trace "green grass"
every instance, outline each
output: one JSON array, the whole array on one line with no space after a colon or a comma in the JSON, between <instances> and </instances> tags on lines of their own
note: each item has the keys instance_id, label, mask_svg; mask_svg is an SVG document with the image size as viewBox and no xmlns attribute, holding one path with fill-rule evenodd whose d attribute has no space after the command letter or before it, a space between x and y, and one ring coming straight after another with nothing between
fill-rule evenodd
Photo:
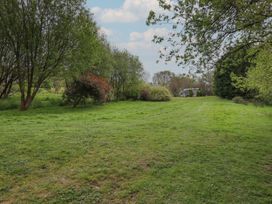
<instances>
[{"instance_id":1,"label":"green grass","mask_svg":"<svg viewBox=\"0 0 272 204\"><path fill-rule=\"evenodd\" d=\"M60 94L50 93L47 91L43 89L41 89L35 99L32 103L31 108L39 108L44 107L57 106L62 104L62 97ZM0 102L0 111L6 110L19 109L20 105L20 95L18 94L14 94L13 96L6 99L1 99Z\"/></svg>"},{"instance_id":2,"label":"green grass","mask_svg":"<svg viewBox=\"0 0 272 204\"><path fill-rule=\"evenodd\" d=\"M190 203L272 203L272 108L241 105L213 97L202 98L193 98L175 99L170 102L126 102L112 103L101 106L91 106L73 109L69 107L61 107L55 106L32 109L27 112L20 112L16 110L0 111L0 202L13 203Z\"/></svg>"}]
</instances>

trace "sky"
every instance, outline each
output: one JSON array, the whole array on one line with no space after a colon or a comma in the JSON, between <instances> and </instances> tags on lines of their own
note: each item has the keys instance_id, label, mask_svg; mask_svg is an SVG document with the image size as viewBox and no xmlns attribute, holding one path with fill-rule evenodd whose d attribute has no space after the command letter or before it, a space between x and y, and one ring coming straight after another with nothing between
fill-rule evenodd
<instances>
[{"instance_id":1,"label":"sky","mask_svg":"<svg viewBox=\"0 0 272 204\"><path fill-rule=\"evenodd\" d=\"M100 32L106 35L111 45L121 49L127 49L131 53L138 56L143 64L145 71L152 77L154 73L165 70L169 70L178 74L183 72L182 68L173 63L167 65L163 62L155 63L160 58L158 53L160 46L153 43L152 41L154 34L166 35L168 31L166 27L151 27L146 25L146 20L150 10L159 11L158 0L88 0L86 5L94 15L94 17L100 28Z\"/></svg>"}]
</instances>

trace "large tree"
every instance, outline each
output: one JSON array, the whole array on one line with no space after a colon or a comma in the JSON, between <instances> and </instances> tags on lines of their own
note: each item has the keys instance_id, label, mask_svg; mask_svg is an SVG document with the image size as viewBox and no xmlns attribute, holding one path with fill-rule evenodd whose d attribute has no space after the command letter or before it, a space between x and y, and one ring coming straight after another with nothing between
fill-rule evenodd
<instances>
[{"instance_id":1,"label":"large tree","mask_svg":"<svg viewBox=\"0 0 272 204\"><path fill-rule=\"evenodd\" d=\"M165 71L161 71L154 74L153 78L153 82L156 86L157 85L168 87L173 77L174 79L175 75L173 72L167 70Z\"/></svg>"},{"instance_id":2,"label":"large tree","mask_svg":"<svg viewBox=\"0 0 272 204\"><path fill-rule=\"evenodd\" d=\"M194 79L191 76L183 74L183 75L174 76L171 80L169 84L169 88L173 95L177 97L178 96L180 96L183 89L188 88L193 88L195 83Z\"/></svg>"},{"instance_id":3,"label":"large tree","mask_svg":"<svg viewBox=\"0 0 272 204\"><path fill-rule=\"evenodd\" d=\"M256 62L256 66L250 68L247 74L247 76L245 80L245 88L251 90L256 90L258 93L258 97L262 100L270 104L272 104L272 48L271 46L267 46L261 50L254 61L255 64Z\"/></svg>"},{"instance_id":4,"label":"large tree","mask_svg":"<svg viewBox=\"0 0 272 204\"><path fill-rule=\"evenodd\" d=\"M72 29L78 15L83 9L83 0L2 0L0 8L0 26L1 30L7 38L10 49L14 55L16 74L17 72L21 96L21 110L25 110L28 109L42 84L47 78L57 73L62 65L65 57L71 50L75 43L72 32Z\"/></svg>"},{"instance_id":5,"label":"large tree","mask_svg":"<svg viewBox=\"0 0 272 204\"><path fill-rule=\"evenodd\" d=\"M17 75L15 71L15 59L14 54L9 48L10 46L6 37L3 33L3 31L1 28L0 33L0 99L8 96L11 90L13 84L17 78Z\"/></svg>"},{"instance_id":6,"label":"large tree","mask_svg":"<svg viewBox=\"0 0 272 204\"><path fill-rule=\"evenodd\" d=\"M93 16L87 11L80 13L77 19L75 25L73 29L73 34L77 40L77 44L66 59L65 67L69 67L69 72L65 69L63 70L67 79L81 76L86 70L93 71L91 72L100 76L109 77L112 69L113 60L112 57L112 51L110 46L105 37L99 34L99 29L93 19ZM64 76L62 72L62 76Z\"/></svg>"},{"instance_id":7,"label":"large tree","mask_svg":"<svg viewBox=\"0 0 272 204\"><path fill-rule=\"evenodd\" d=\"M162 57L169 61L174 59L179 64L189 63L201 65L200 67L211 67L223 54L228 53L235 52L251 45L271 44L272 28L272 0L182 0L177 0L173 1L165 0L158 0L160 7L164 9L164 12L157 12L151 11L147 21L147 25L171 25L171 30L168 36L155 36L153 40L157 43L165 43L165 48L160 53ZM232 47L237 48L230 50Z\"/></svg>"},{"instance_id":8,"label":"large tree","mask_svg":"<svg viewBox=\"0 0 272 204\"><path fill-rule=\"evenodd\" d=\"M114 49L113 52L113 57L114 61L113 68L110 81L113 88L115 99L119 100L122 99L137 98L138 96L138 89L143 77L144 72L142 63L140 61L138 57L131 54L127 51L126 50L122 51L118 50L119 49Z\"/></svg>"},{"instance_id":9,"label":"large tree","mask_svg":"<svg viewBox=\"0 0 272 204\"><path fill-rule=\"evenodd\" d=\"M238 88L235 82L234 78L241 77L245 77L250 67L254 67L253 59L255 58L256 52L251 52L248 50L240 50L240 51L233 53L227 53L228 57L224 56L216 63L216 65L214 73L214 88L215 94L221 97L230 99L236 96L241 96L249 98L252 97L252 93L249 90Z\"/></svg>"}]
</instances>

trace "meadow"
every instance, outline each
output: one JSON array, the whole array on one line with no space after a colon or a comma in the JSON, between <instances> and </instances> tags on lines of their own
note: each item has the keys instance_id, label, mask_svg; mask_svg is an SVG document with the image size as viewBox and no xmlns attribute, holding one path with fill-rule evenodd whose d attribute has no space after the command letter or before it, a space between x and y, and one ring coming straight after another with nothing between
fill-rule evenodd
<instances>
[{"instance_id":1,"label":"meadow","mask_svg":"<svg viewBox=\"0 0 272 204\"><path fill-rule=\"evenodd\" d=\"M272 203L272 107L257 107L253 105L242 105L214 97L184 98L175 98L169 102L143 102L137 101L115 102L103 105L88 105L84 107L74 108L56 105L58 98L54 97L39 102L27 112L21 112L14 108L16 103L7 110L0 110L0 203L253 203ZM5 106L4 101L0 106Z\"/></svg>"}]
</instances>

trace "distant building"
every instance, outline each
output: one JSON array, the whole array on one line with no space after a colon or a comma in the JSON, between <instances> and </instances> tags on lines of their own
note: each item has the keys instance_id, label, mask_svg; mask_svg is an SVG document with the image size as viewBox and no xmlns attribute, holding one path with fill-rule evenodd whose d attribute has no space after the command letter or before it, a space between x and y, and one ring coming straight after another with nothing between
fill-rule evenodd
<instances>
[{"instance_id":1,"label":"distant building","mask_svg":"<svg viewBox=\"0 0 272 204\"><path fill-rule=\"evenodd\" d=\"M198 92L200 89L198 88L185 88L187 89L183 89L183 92L182 90L180 95L184 97L188 97L191 96L196 97Z\"/></svg>"}]
</instances>

